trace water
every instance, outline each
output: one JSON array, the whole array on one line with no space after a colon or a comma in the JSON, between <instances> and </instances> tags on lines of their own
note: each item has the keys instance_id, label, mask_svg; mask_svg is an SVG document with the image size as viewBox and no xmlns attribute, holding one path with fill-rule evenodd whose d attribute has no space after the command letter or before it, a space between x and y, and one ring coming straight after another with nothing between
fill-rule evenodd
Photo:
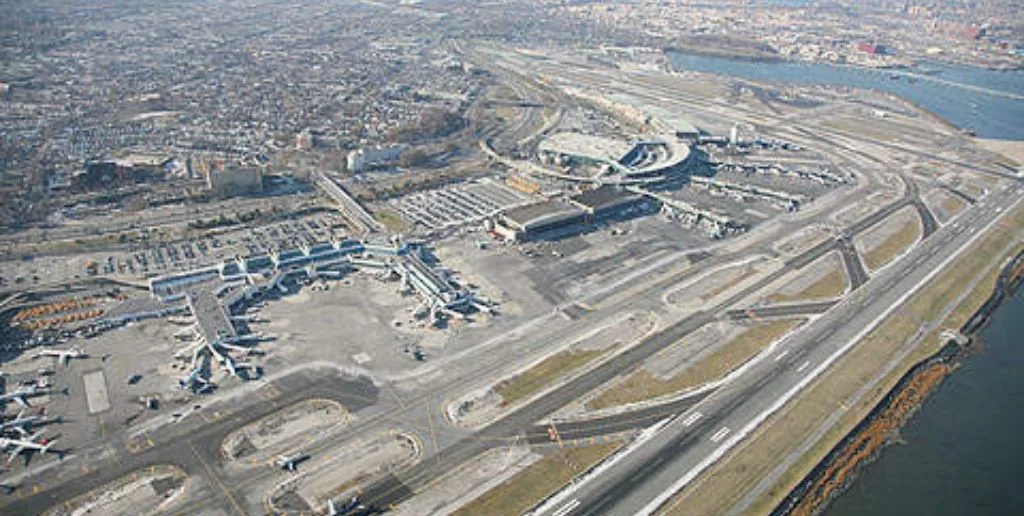
<instances>
[{"instance_id":1,"label":"water","mask_svg":"<svg viewBox=\"0 0 1024 516\"><path fill-rule=\"evenodd\" d=\"M997 310L988 326L980 333L978 350L940 386L900 433L906 443L887 447L877 461L866 467L851 487L826 510L826 516L913 515L1024 515L1024 354L1024 288ZM800 63L762 63L719 58L674 54L671 59L680 68L743 77L754 80L811 84L827 84L884 90L901 96L957 125L974 130L981 137L1024 140L1024 101L1000 96L999 92L1024 96L1024 71L1003 72L931 63L925 65L938 73L911 83L904 77L894 80L889 72ZM969 86L995 91L986 94Z\"/></svg>"},{"instance_id":2,"label":"water","mask_svg":"<svg viewBox=\"0 0 1024 516\"><path fill-rule=\"evenodd\" d=\"M670 55L673 63L680 68L695 71L717 73L761 81L836 85L878 90L896 94L942 117L958 127L973 130L979 137L990 138L1024 140L1024 72L989 70L931 62L923 63L934 74L922 74L913 70L903 71L872 70L843 66L794 62L758 62L674 53Z\"/></svg>"},{"instance_id":3,"label":"water","mask_svg":"<svg viewBox=\"0 0 1024 516\"><path fill-rule=\"evenodd\" d=\"M1024 446L1021 439L1024 422L1024 328L1024 289L998 309L989 326L981 332L979 350L963 362L962 366L945 381L900 433L906 443L887 447L877 461L867 466L848 491L835 500L826 512L826 516L899 515L946 515L999 516L1024 514Z\"/></svg>"}]
</instances>

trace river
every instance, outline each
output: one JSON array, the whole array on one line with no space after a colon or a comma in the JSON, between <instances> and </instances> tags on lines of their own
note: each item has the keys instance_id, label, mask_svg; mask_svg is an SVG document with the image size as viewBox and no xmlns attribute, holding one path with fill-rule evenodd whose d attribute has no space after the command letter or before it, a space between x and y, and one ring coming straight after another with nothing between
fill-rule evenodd
<instances>
[{"instance_id":1,"label":"river","mask_svg":"<svg viewBox=\"0 0 1024 516\"><path fill-rule=\"evenodd\" d=\"M975 351L952 373L901 431L902 443L885 448L877 461L867 465L852 485L826 509L825 516L898 515L1024 515L1024 331L1024 288L998 308L987 327L978 335ZM671 54L672 62L680 68L735 76L762 81L836 85L875 89L897 94L941 116L958 127L969 128L985 138L1024 140L1024 102L1001 94L1024 95L1024 71L995 71L932 63L926 65L936 73L918 76L912 83L907 76L895 77L889 72L804 63L743 61L693 55Z\"/></svg>"},{"instance_id":2,"label":"river","mask_svg":"<svg viewBox=\"0 0 1024 516\"><path fill-rule=\"evenodd\" d=\"M868 465L848 489L827 508L825 516L900 515L945 515L1000 516L1024 513L1024 446L1021 439L1024 419L1024 348L1021 344L1024 328L1024 292L1023 288L998 308L990 323L978 336L975 349L958 370L949 376L901 431L902 443L885 448L878 460Z\"/></svg>"},{"instance_id":3,"label":"river","mask_svg":"<svg viewBox=\"0 0 1024 516\"><path fill-rule=\"evenodd\" d=\"M979 137L1001 139L1024 140L1024 72L988 70L933 62L922 63L931 73L923 73L913 70L877 70L822 64L795 62L764 62L672 53L670 57L673 64L682 69L741 77L758 81L837 85L884 91L898 95L942 117L956 126L974 131Z\"/></svg>"}]
</instances>

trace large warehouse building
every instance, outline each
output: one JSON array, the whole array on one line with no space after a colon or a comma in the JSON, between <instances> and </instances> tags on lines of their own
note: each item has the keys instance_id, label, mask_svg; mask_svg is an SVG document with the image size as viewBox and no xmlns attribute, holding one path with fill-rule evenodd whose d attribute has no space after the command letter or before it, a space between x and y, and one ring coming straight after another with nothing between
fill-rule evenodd
<instances>
[{"instance_id":1,"label":"large warehouse building","mask_svg":"<svg viewBox=\"0 0 1024 516\"><path fill-rule=\"evenodd\" d=\"M643 196L612 185L605 185L571 196L566 201L549 200L508 210L500 215L494 228L495 232L511 240L529 240L545 237L560 236L584 230L587 224L605 221L623 216L642 208L647 202Z\"/></svg>"},{"instance_id":2,"label":"large warehouse building","mask_svg":"<svg viewBox=\"0 0 1024 516\"><path fill-rule=\"evenodd\" d=\"M561 201L549 200L509 210L499 216L498 223L495 227L497 232L512 240L525 240L534 238L540 235L581 225L585 222L586 213L581 209Z\"/></svg>"}]
</instances>

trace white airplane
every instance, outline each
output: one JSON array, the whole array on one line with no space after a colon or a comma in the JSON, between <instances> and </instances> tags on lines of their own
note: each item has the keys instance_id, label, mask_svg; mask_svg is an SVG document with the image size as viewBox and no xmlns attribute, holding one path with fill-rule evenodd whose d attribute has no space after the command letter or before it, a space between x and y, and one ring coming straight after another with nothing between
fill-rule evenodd
<instances>
[{"instance_id":1,"label":"white airplane","mask_svg":"<svg viewBox=\"0 0 1024 516\"><path fill-rule=\"evenodd\" d=\"M0 423L0 432L11 429L18 431L23 436L29 435L29 429L34 426L38 425L42 425L55 422L60 423L62 418L51 418L47 419L43 415L39 414L28 416L24 416L24 409L17 416L10 420Z\"/></svg>"},{"instance_id":2,"label":"white airplane","mask_svg":"<svg viewBox=\"0 0 1024 516\"><path fill-rule=\"evenodd\" d=\"M171 316L167 318L170 323L183 326L190 326L196 323L195 317L191 316Z\"/></svg>"},{"instance_id":3,"label":"white airplane","mask_svg":"<svg viewBox=\"0 0 1024 516\"><path fill-rule=\"evenodd\" d=\"M0 404L11 401L15 401L21 406L26 408L30 406L27 398L42 395L52 393L53 389L42 389L34 387L30 387L11 392L0 395Z\"/></svg>"},{"instance_id":4,"label":"white airplane","mask_svg":"<svg viewBox=\"0 0 1024 516\"><path fill-rule=\"evenodd\" d=\"M211 383L201 376L202 367L197 367L190 371L188 375L181 379L179 379L179 388L186 390L190 390L196 393L203 393L209 391L213 387Z\"/></svg>"},{"instance_id":5,"label":"white airplane","mask_svg":"<svg viewBox=\"0 0 1024 516\"><path fill-rule=\"evenodd\" d=\"M60 364L66 367L71 358L87 358L89 355L80 348L72 348L68 350L42 349L32 356L37 359L41 357L48 356L57 357Z\"/></svg>"},{"instance_id":6,"label":"white airplane","mask_svg":"<svg viewBox=\"0 0 1024 516\"><path fill-rule=\"evenodd\" d=\"M42 432L38 432L25 440L5 438L0 437L0 448L6 450L11 449L8 453L9 457L7 462L10 463L17 456L27 451L37 452L43 454L47 453L56 440L48 440L44 439L39 442L34 441Z\"/></svg>"},{"instance_id":7,"label":"white airplane","mask_svg":"<svg viewBox=\"0 0 1024 516\"><path fill-rule=\"evenodd\" d=\"M328 499L328 516L342 516L352 514L356 511L358 511L366 509L365 505L359 501L358 497L354 496L339 509L334 504L333 499Z\"/></svg>"},{"instance_id":8,"label":"white airplane","mask_svg":"<svg viewBox=\"0 0 1024 516\"><path fill-rule=\"evenodd\" d=\"M280 456L276 462L277 466L283 469L294 472L299 464L309 459L311 455L304 453L299 453L288 456Z\"/></svg>"}]
</instances>

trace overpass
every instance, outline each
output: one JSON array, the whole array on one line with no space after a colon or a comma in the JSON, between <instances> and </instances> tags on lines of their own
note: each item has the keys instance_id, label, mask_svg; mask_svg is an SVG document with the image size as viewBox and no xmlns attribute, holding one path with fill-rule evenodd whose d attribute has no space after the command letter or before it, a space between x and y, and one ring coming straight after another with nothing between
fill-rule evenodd
<instances>
[{"instance_id":1,"label":"overpass","mask_svg":"<svg viewBox=\"0 0 1024 516\"><path fill-rule=\"evenodd\" d=\"M368 233L381 232L382 228L379 224L362 206L334 181L321 172L317 172L314 177L314 184L329 197L338 203L339 210L354 226L354 230L362 235Z\"/></svg>"}]
</instances>

